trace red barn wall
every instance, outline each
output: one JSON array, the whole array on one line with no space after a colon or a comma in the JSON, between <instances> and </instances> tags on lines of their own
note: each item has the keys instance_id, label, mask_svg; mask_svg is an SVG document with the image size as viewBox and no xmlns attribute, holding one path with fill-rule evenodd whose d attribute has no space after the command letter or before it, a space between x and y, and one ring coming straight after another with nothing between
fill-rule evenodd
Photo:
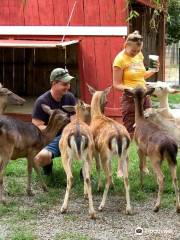
<instances>
[{"instance_id":1,"label":"red barn wall","mask_svg":"<svg viewBox=\"0 0 180 240\"><path fill-rule=\"evenodd\" d=\"M87 36L72 37L68 36L66 39L81 39L78 51L78 62L79 68L81 93L84 100L88 102L91 100L86 85L88 83L97 89L103 89L112 84L112 63L115 56L123 47L124 37L105 37ZM73 7L75 0L13 0L9 1L5 0L0 0L0 25L10 25L12 26L23 25L27 26L32 25L63 26L67 25L69 17ZM127 0L78 0L71 20L69 25L76 26L127 26L126 20L127 16ZM119 99L120 95L114 88L109 96L109 102L107 106L109 115L114 116L118 116L120 113ZM63 36L51 37L46 36L44 39L57 39L61 40ZM17 36L15 37L21 39L23 36ZM34 35L33 39L38 39L38 37Z\"/></svg>"}]
</instances>

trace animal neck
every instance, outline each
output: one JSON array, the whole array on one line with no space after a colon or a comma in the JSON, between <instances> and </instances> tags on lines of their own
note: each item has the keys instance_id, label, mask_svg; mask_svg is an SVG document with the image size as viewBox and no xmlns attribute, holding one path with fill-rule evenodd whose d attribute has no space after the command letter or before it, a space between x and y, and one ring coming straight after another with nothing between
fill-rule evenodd
<instances>
[{"instance_id":1,"label":"animal neck","mask_svg":"<svg viewBox=\"0 0 180 240\"><path fill-rule=\"evenodd\" d=\"M135 122L136 122L140 119L144 119L143 108L143 101L141 100L144 100L138 97L135 97Z\"/></svg>"},{"instance_id":2,"label":"animal neck","mask_svg":"<svg viewBox=\"0 0 180 240\"><path fill-rule=\"evenodd\" d=\"M91 103L91 119L98 116L102 116L103 115L101 111L100 105L101 103L100 104L101 96L101 92L97 92L93 95Z\"/></svg>"},{"instance_id":3,"label":"animal neck","mask_svg":"<svg viewBox=\"0 0 180 240\"><path fill-rule=\"evenodd\" d=\"M160 106L158 107L163 108L169 108L168 97L168 95L166 95L162 96L160 99L159 97Z\"/></svg>"},{"instance_id":4,"label":"animal neck","mask_svg":"<svg viewBox=\"0 0 180 240\"><path fill-rule=\"evenodd\" d=\"M44 142L45 145L51 141L56 135L58 131L62 126L60 128L59 124L56 124L55 118L52 116L51 116L49 121L47 127L43 130L42 131Z\"/></svg>"}]
</instances>

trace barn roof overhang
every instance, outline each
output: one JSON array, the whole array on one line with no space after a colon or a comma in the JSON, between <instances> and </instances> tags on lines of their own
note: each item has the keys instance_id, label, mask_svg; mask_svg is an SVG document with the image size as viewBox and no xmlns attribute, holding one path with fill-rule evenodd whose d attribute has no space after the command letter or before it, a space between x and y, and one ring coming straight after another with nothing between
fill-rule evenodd
<instances>
[{"instance_id":1,"label":"barn roof overhang","mask_svg":"<svg viewBox=\"0 0 180 240\"><path fill-rule=\"evenodd\" d=\"M137 2L141 3L147 6L154 8L156 7L156 4L154 3L150 0L137 0Z\"/></svg>"},{"instance_id":2,"label":"barn roof overhang","mask_svg":"<svg viewBox=\"0 0 180 240\"><path fill-rule=\"evenodd\" d=\"M3 40L0 40L0 47L19 48L53 48L60 47L64 48L71 45L78 44L79 42L79 40L63 41L46 41L24 40L6 39L8 40L1 39Z\"/></svg>"},{"instance_id":3,"label":"barn roof overhang","mask_svg":"<svg viewBox=\"0 0 180 240\"><path fill-rule=\"evenodd\" d=\"M0 26L0 36L19 36L17 37L26 36L126 36L127 34L127 26Z\"/></svg>"}]
</instances>

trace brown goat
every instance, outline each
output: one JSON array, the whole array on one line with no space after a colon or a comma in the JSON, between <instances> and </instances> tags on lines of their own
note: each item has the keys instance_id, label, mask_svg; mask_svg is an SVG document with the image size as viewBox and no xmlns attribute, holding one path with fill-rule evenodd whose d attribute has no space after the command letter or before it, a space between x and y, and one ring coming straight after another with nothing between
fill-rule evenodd
<instances>
[{"instance_id":1,"label":"brown goat","mask_svg":"<svg viewBox=\"0 0 180 240\"><path fill-rule=\"evenodd\" d=\"M32 196L31 183L32 166L34 168L40 178L42 187L45 191L47 188L41 177L39 170L35 163L35 159L34 158L38 152L54 138L60 128L61 128L70 120L67 118L67 114L60 110L51 110L47 105L42 105L43 110L50 115L49 123L45 129L41 131L33 124L29 122L23 122L23 121L6 116L2 115L0 119L0 202L5 202L5 198L3 192L3 175L5 168L8 163L10 159L14 160L21 157L27 157L28 163L28 174L27 193Z\"/></svg>"},{"instance_id":2,"label":"brown goat","mask_svg":"<svg viewBox=\"0 0 180 240\"><path fill-rule=\"evenodd\" d=\"M76 112L76 118L69 123L64 129L62 133L62 136L59 143L60 151L61 151L62 163L67 176L67 185L66 192L63 204L61 208L61 213L66 213L68 206L68 201L73 178L71 167L73 159L82 160L83 165L82 170L83 170L84 186L84 193L85 197L88 197L89 201L89 213L91 218L94 219L95 217L95 211L93 205L91 185L90 174L93 157L94 148L94 144L93 137L90 130L89 126L84 122L86 120L87 114L86 115L87 109L83 102L79 100L76 106L63 106L64 110L70 111L70 107L71 109Z\"/></svg>"},{"instance_id":3,"label":"brown goat","mask_svg":"<svg viewBox=\"0 0 180 240\"><path fill-rule=\"evenodd\" d=\"M3 87L0 82L0 114L2 114L6 108L7 106L7 105L11 104L16 105L22 105L25 101L26 100L22 98L17 95L8 89Z\"/></svg>"},{"instance_id":4,"label":"brown goat","mask_svg":"<svg viewBox=\"0 0 180 240\"><path fill-rule=\"evenodd\" d=\"M133 90L125 90L126 94L134 98L135 104L135 122L136 124L134 137L136 142L138 146L138 152L140 163L141 185L143 180L143 169L145 168L146 160L146 155L150 158L154 172L156 173L158 186L159 186L158 195L154 209L155 212L159 211L161 201L161 197L163 192L164 178L161 168L161 164L163 160L167 159L171 173L176 196L176 209L179 214L180 212L179 193L178 182L176 172L176 167L177 163L176 159L177 153L177 145L173 138L169 136L164 130L157 125L145 119L144 116L142 104L144 97L153 93L154 89L146 90L142 88L136 88Z\"/></svg>"},{"instance_id":5,"label":"brown goat","mask_svg":"<svg viewBox=\"0 0 180 240\"><path fill-rule=\"evenodd\" d=\"M126 214L131 214L131 209L129 192L128 173L128 149L130 141L130 137L125 127L119 123L114 120L107 117L102 113L107 102L107 95L111 88L108 88L103 91L95 91L92 87L88 86L89 90L93 95L91 103L91 122L90 126L93 136L95 144L96 156L96 164L98 175L98 189L101 185L100 172L100 166L101 164L105 174L106 179L106 183L101 203L98 209L103 210L107 196L110 185L112 182L112 173L111 164L112 156L116 154L119 158L118 167L118 174L119 176L121 161L122 163L124 184L126 192L126 200L127 204L126 209Z\"/></svg>"}]
</instances>

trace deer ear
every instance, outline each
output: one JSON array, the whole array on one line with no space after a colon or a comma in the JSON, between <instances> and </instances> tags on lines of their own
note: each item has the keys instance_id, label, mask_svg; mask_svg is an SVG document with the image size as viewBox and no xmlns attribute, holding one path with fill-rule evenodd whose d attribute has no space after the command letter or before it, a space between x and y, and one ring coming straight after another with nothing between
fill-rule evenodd
<instances>
[{"instance_id":1,"label":"deer ear","mask_svg":"<svg viewBox=\"0 0 180 240\"><path fill-rule=\"evenodd\" d=\"M48 114L49 115L51 115L53 111L50 107L45 104L41 104L41 106L44 112Z\"/></svg>"},{"instance_id":2,"label":"deer ear","mask_svg":"<svg viewBox=\"0 0 180 240\"><path fill-rule=\"evenodd\" d=\"M112 87L113 86L111 86L107 87L104 91L105 95L108 95Z\"/></svg>"},{"instance_id":3,"label":"deer ear","mask_svg":"<svg viewBox=\"0 0 180 240\"><path fill-rule=\"evenodd\" d=\"M128 89L124 89L125 94L130 97L133 97L134 95L132 91L133 90Z\"/></svg>"},{"instance_id":4,"label":"deer ear","mask_svg":"<svg viewBox=\"0 0 180 240\"><path fill-rule=\"evenodd\" d=\"M63 109L70 113L75 112L75 106L69 105L65 105L61 107L63 108Z\"/></svg>"},{"instance_id":5,"label":"deer ear","mask_svg":"<svg viewBox=\"0 0 180 240\"><path fill-rule=\"evenodd\" d=\"M88 84L86 84L90 93L93 95L96 91L95 89Z\"/></svg>"}]
</instances>

